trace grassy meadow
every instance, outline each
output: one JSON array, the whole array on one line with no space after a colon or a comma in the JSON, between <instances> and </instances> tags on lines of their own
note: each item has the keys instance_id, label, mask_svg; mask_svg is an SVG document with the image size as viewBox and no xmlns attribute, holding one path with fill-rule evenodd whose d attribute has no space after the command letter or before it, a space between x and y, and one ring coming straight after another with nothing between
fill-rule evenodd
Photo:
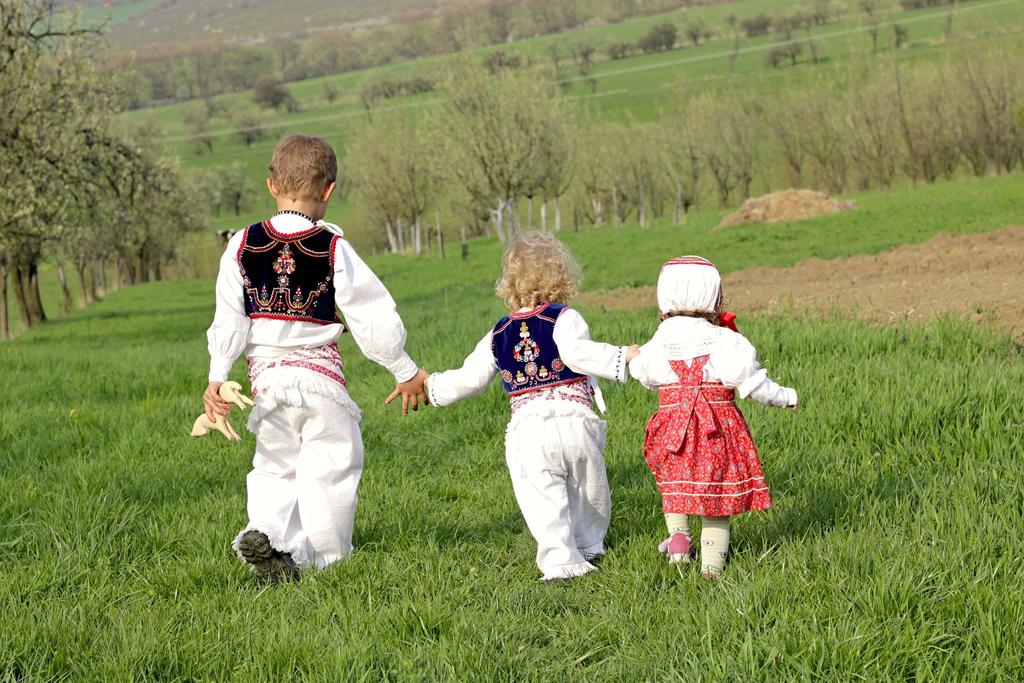
<instances>
[{"instance_id":1,"label":"grassy meadow","mask_svg":"<svg viewBox=\"0 0 1024 683\"><path fill-rule=\"evenodd\" d=\"M773 377L801 393L798 413L741 403L757 442L776 507L735 519L731 560L720 582L706 584L695 567L671 568L654 549L665 535L657 490L641 456L644 425L658 399L639 385L602 382L609 409L607 461L615 508L600 571L565 584L543 585L534 564L535 547L514 500L502 450L508 403L497 384L469 403L402 416L381 403L394 384L387 372L362 357L349 334L340 338L351 394L362 408L366 456L352 558L286 586L260 587L233 555L229 543L245 521L245 482L255 442L237 411L231 416L243 442L187 435L201 407L208 366L205 331L213 315L213 279L221 248L207 233L191 235L165 280L110 292L93 306L57 316L60 290L52 263L40 268L43 302L51 319L0 347L0 680L871 680L1024 681L1024 505L1024 347L1003 329L952 318L884 326L850 321L837 312L824 319L793 310L737 321ZM740 0L503 45L547 63L549 46L587 40L601 47L634 40L658 22L703 19L717 34L701 46L597 63L597 93L578 80L566 53L567 94L606 120L651 120L697 92L777 89L920 60L956 59L966 46L1019 51L1024 2L981 0L957 5L950 38L945 7L908 12L885 0L879 54L872 54L865 16L856 12L813 33L823 63L773 69L764 63L777 34L744 41L732 71L725 17L776 13L778 0ZM808 221L714 229L725 213L710 197L678 227L662 216L649 226L566 229L559 234L585 268L585 292L654 284L662 261L683 253L702 253L727 272L882 251L943 233L978 233L1021 223L1024 173L849 194L857 209ZM447 257L363 254L392 291L409 332L408 352L428 371L455 367L504 311L494 292L502 246L490 239L471 239L463 260L451 224ZM459 56L446 56L288 84L302 111L267 115L268 136L247 148L222 124L212 153L199 154L182 118L198 101L126 113L125 122L149 125L186 167L215 168L241 160L257 187L279 134L300 131L324 135L342 153L366 117L357 92L362 79L443 69ZM654 301L635 311L580 307L596 339L622 344L646 342L658 323ZM338 201L327 212L361 247L370 230L350 203ZM264 216L270 205L260 185L260 196L242 216L211 215L210 228L236 228ZM153 0L115 4L112 18L122 29L158 6ZM385 106L415 117L439 101L434 93L391 100ZM891 21L907 25L910 44L893 50ZM250 92L216 98L227 109L249 104ZM345 93L333 107L324 99L327 82ZM242 361L231 375L248 387Z\"/></svg>"},{"instance_id":2,"label":"grassy meadow","mask_svg":"<svg viewBox=\"0 0 1024 683\"><path fill-rule=\"evenodd\" d=\"M387 373L364 359L346 335L341 342L353 397L363 406L367 457L355 534L356 554L335 568L277 588L259 588L231 554L229 541L245 520L245 481L254 442L188 437L206 376L205 330L213 310L211 279L134 286L0 346L0 559L0 679L321 680L726 680L1019 680L1024 674L1022 568L1024 355L1004 332L949 319L918 326L877 327L835 320L741 316L739 322L775 378L801 391L798 413L744 404L776 502L774 510L740 516L733 525L733 557L718 585L704 583L695 568L669 568L654 550L664 534L659 497L640 455L643 426L657 399L638 385L604 385L609 408L608 466L615 508L601 571L561 586L542 585L533 564L534 545L517 511L502 454L507 402L497 385L472 402L403 417L380 404L392 385ZM924 240L938 230L967 232L998 228L1018 218L1023 178L1011 176L860 197L856 212L799 223L712 231L717 213L697 214L688 226L589 230L562 236L585 266L587 290L652 283L663 259L682 252L701 252L729 271L755 265L784 265L809 255L838 256ZM491 288L498 273L498 245L474 240L468 260L390 256L370 260L394 295L411 334L407 350L428 370L455 366L503 311ZM618 343L644 341L656 328L654 302L641 311L582 310L596 338Z\"/></svg>"}]
</instances>

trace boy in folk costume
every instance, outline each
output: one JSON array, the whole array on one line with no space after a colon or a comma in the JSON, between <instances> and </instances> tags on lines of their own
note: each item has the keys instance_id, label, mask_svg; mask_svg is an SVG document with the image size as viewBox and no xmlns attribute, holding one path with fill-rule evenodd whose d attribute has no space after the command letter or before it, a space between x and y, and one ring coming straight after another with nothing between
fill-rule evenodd
<instances>
[{"instance_id":1,"label":"boy in folk costume","mask_svg":"<svg viewBox=\"0 0 1024 683\"><path fill-rule=\"evenodd\" d=\"M519 237L503 256L503 275L496 288L511 310L480 341L460 369L431 374L426 384L431 404L441 407L481 393L498 374L511 403L511 418L506 431L506 460L511 475L514 492L529 529L538 544L536 562L546 581L582 576L596 568L589 561L605 552L603 541L608 528L611 503L604 462L605 424L592 410L592 397L603 408L594 376L626 382L628 361L638 349L591 342L588 326L579 313L564 305L578 291L578 267L564 246L550 235L534 233Z\"/></svg>"},{"instance_id":2,"label":"boy in folk costume","mask_svg":"<svg viewBox=\"0 0 1024 683\"><path fill-rule=\"evenodd\" d=\"M649 388L658 390L660 407L648 422L644 448L646 460L659 485L669 536L659 547L673 564L690 560L693 555L687 515L701 515L701 571L705 579L714 580L721 574L729 550L730 532L729 518L749 510L762 510L771 507L771 497L751 434L735 400L735 394L771 406L796 408L798 401L796 390L776 384L759 365L753 345L735 329L732 315L722 312L721 276L714 264L698 256L683 256L663 264L656 293L662 321L653 338L630 363L631 375Z\"/></svg>"},{"instance_id":3,"label":"boy in folk costume","mask_svg":"<svg viewBox=\"0 0 1024 683\"><path fill-rule=\"evenodd\" d=\"M392 372L398 385L388 401L399 395L416 410L426 376L403 350L407 335L392 297L335 226L322 220L335 186L337 164L334 151L324 140L306 134L284 137L274 149L267 186L279 209L274 216L234 234L222 258L216 288L216 313L208 334L211 364L204 406L210 420L227 415L230 406L218 393L238 355L246 353L255 404L247 427L257 436L253 468L247 477L249 522L233 542L237 554L261 579L274 580L295 575L301 567L327 567L350 553L358 486L363 466L363 446L359 429L360 411L348 393L336 339L347 328L365 356ZM345 324L337 317L336 308L344 315Z\"/></svg>"}]
</instances>

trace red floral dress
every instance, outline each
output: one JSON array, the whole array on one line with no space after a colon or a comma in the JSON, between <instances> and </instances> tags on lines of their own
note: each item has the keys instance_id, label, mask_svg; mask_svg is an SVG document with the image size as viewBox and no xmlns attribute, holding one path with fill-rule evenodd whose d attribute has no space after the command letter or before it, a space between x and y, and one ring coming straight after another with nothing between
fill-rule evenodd
<instances>
[{"instance_id":1,"label":"red floral dress","mask_svg":"<svg viewBox=\"0 0 1024 683\"><path fill-rule=\"evenodd\" d=\"M694 358L689 366L682 360L670 360L672 368L680 378L680 383L659 387L659 409L648 421L644 449L645 459L657 482L662 495L664 512L708 516L730 516L771 507L771 499L754 443L744 418L735 402L734 391L716 382L703 382L703 369L708 359L706 355Z\"/></svg>"}]
</instances>

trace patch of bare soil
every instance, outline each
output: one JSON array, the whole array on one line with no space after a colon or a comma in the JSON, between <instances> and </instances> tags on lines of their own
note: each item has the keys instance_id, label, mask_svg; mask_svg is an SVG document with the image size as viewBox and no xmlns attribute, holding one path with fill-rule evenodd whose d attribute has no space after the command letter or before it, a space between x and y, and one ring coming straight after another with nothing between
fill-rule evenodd
<instances>
[{"instance_id":1,"label":"patch of bare soil","mask_svg":"<svg viewBox=\"0 0 1024 683\"><path fill-rule=\"evenodd\" d=\"M852 318L885 322L920 321L947 314L960 315L973 320L992 320L1011 331L1016 339L1024 339L1024 226L1006 228L996 232L962 236L940 235L920 245L905 245L877 255L861 255L837 260L809 259L788 268L753 268L726 275L723 283L727 308L741 316L755 313L784 313L820 315L838 311ZM625 288L583 295L581 303L607 308L656 307L655 287Z\"/></svg>"},{"instance_id":2,"label":"patch of bare soil","mask_svg":"<svg viewBox=\"0 0 1024 683\"><path fill-rule=\"evenodd\" d=\"M854 208L854 203L835 199L823 192L803 189L787 189L758 197L747 199L738 211L723 218L717 228L723 228L738 224L755 223L772 223L807 219L840 212Z\"/></svg>"}]
</instances>

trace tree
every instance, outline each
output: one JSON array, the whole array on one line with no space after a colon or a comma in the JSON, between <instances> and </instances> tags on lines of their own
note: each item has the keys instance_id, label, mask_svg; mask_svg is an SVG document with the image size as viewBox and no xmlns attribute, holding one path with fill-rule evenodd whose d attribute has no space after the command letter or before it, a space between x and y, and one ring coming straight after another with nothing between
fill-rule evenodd
<instances>
[{"instance_id":1,"label":"tree","mask_svg":"<svg viewBox=\"0 0 1024 683\"><path fill-rule=\"evenodd\" d=\"M324 90L325 98L330 105L333 105L343 94L342 89L333 83L329 82L324 84Z\"/></svg>"},{"instance_id":2,"label":"tree","mask_svg":"<svg viewBox=\"0 0 1024 683\"><path fill-rule=\"evenodd\" d=\"M796 66L799 56L802 52L802 45L797 42L789 42L788 44L773 48L766 54L766 63L772 67L777 68L788 59L792 66Z\"/></svg>"},{"instance_id":3,"label":"tree","mask_svg":"<svg viewBox=\"0 0 1024 683\"><path fill-rule=\"evenodd\" d=\"M254 83L252 99L256 104L269 108L278 109L284 108L288 113L293 113L298 110L298 103L287 88L272 76L263 76Z\"/></svg>"},{"instance_id":4,"label":"tree","mask_svg":"<svg viewBox=\"0 0 1024 683\"><path fill-rule=\"evenodd\" d=\"M609 60L620 60L632 56L634 47L632 43L613 43L606 48Z\"/></svg>"},{"instance_id":5,"label":"tree","mask_svg":"<svg viewBox=\"0 0 1024 683\"><path fill-rule=\"evenodd\" d=\"M179 192L182 180L171 164L153 150L150 131L128 132L113 124L120 100L116 78L96 72L100 46L93 30L77 26L75 17L47 0L10 0L3 5L0 62L0 262L6 290L7 274L13 275L13 289L24 326L30 326L47 321L39 290L38 265L49 249L57 261L63 308L70 307L70 297L64 265L69 260L78 270L86 301L106 288L105 262L115 245L128 251L139 244L132 236L141 231L156 239L170 239L178 230L202 223L193 213L202 196ZM160 259L173 252L173 242L149 253L159 273ZM0 310L0 328L9 334L5 298Z\"/></svg>"},{"instance_id":6,"label":"tree","mask_svg":"<svg viewBox=\"0 0 1024 683\"><path fill-rule=\"evenodd\" d=\"M909 36L908 30L904 24L894 23L892 26L894 33L894 44L896 49L900 49L908 40Z\"/></svg>"},{"instance_id":7,"label":"tree","mask_svg":"<svg viewBox=\"0 0 1024 683\"><path fill-rule=\"evenodd\" d=\"M859 0L858 4L862 11L867 15L868 21L868 32L872 41L872 52L877 52L878 48L879 24L879 18L877 12L877 7L876 0Z\"/></svg>"},{"instance_id":8,"label":"tree","mask_svg":"<svg viewBox=\"0 0 1024 683\"><path fill-rule=\"evenodd\" d=\"M712 33L710 29L703 20L699 18L685 25L685 33L695 47L699 46L701 40L705 40L710 39Z\"/></svg>"},{"instance_id":9,"label":"tree","mask_svg":"<svg viewBox=\"0 0 1024 683\"><path fill-rule=\"evenodd\" d=\"M900 144L898 124L892 105L894 95L891 79L880 79L850 88L846 105L847 115L844 120L847 129L845 138L849 140L849 150L851 162L861 176L861 188L866 188L872 183L881 188L887 188L893 183L898 169L899 155L895 152Z\"/></svg>"},{"instance_id":10,"label":"tree","mask_svg":"<svg viewBox=\"0 0 1024 683\"><path fill-rule=\"evenodd\" d=\"M199 154L208 153L212 153L213 149L213 136L211 128L211 118L205 108L194 108L187 111L181 119L188 129L191 139L196 143L196 148Z\"/></svg>"},{"instance_id":11,"label":"tree","mask_svg":"<svg viewBox=\"0 0 1024 683\"><path fill-rule=\"evenodd\" d=\"M263 118L260 111L251 106L239 106L233 113L231 121L234 128L234 133L247 148L267 135L263 127Z\"/></svg>"},{"instance_id":12,"label":"tree","mask_svg":"<svg viewBox=\"0 0 1024 683\"><path fill-rule=\"evenodd\" d=\"M596 54L596 48L591 44L586 42L583 42L572 45L571 49L571 53L579 75L590 87L592 93L596 93L597 85L597 80L593 76L595 65L594 58Z\"/></svg>"},{"instance_id":13,"label":"tree","mask_svg":"<svg viewBox=\"0 0 1024 683\"><path fill-rule=\"evenodd\" d=\"M515 202L536 182L538 166L553 125L553 101L557 96L550 83L535 73L527 71L504 71L492 76L483 68L466 65L450 73L442 87L446 97L446 107L438 113L437 129L446 131L445 171L452 182L461 186L477 203L489 205L494 229L500 240L504 241L516 233Z\"/></svg>"},{"instance_id":14,"label":"tree","mask_svg":"<svg viewBox=\"0 0 1024 683\"><path fill-rule=\"evenodd\" d=\"M231 210L235 216L240 216L243 210L256 195L256 189L253 185L250 177L242 163L238 161L215 170L216 183L215 188L218 194L219 204Z\"/></svg>"},{"instance_id":15,"label":"tree","mask_svg":"<svg viewBox=\"0 0 1024 683\"><path fill-rule=\"evenodd\" d=\"M369 123L355 135L345 164L350 170L353 189L361 205L371 219L383 227L389 248L393 252L403 251L410 245L417 255L423 248L423 218L436 198L439 183L437 138L429 126L422 123L414 123L405 118L390 116Z\"/></svg>"},{"instance_id":16,"label":"tree","mask_svg":"<svg viewBox=\"0 0 1024 683\"><path fill-rule=\"evenodd\" d=\"M637 46L645 53L651 53L661 51L669 51L674 49L678 36L678 30L676 26L668 21L651 27L651 29L637 40Z\"/></svg>"},{"instance_id":17,"label":"tree","mask_svg":"<svg viewBox=\"0 0 1024 683\"><path fill-rule=\"evenodd\" d=\"M752 38L765 35L769 32L772 24L772 19L766 14L762 13L752 17L740 20L740 26L744 31L747 38Z\"/></svg>"},{"instance_id":18,"label":"tree","mask_svg":"<svg viewBox=\"0 0 1024 683\"><path fill-rule=\"evenodd\" d=\"M730 70L734 75L736 71L736 64L739 54L741 42L741 35L737 28L739 19L735 13L731 13L726 17L726 22L729 27L729 31L732 38L732 48L729 56Z\"/></svg>"},{"instance_id":19,"label":"tree","mask_svg":"<svg viewBox=\"0 0 1024 683\"><path fill-rule=\"evenodd\" d=\"M698 138L698 129L693 120L686 116L665 117L661 122L660 139L656 147L665 155L665 167L672 184L673 200L673 223L678 226L691 208L699 204L701 193L701 180L703 168Z\"/></svg>"}]
</instances>

